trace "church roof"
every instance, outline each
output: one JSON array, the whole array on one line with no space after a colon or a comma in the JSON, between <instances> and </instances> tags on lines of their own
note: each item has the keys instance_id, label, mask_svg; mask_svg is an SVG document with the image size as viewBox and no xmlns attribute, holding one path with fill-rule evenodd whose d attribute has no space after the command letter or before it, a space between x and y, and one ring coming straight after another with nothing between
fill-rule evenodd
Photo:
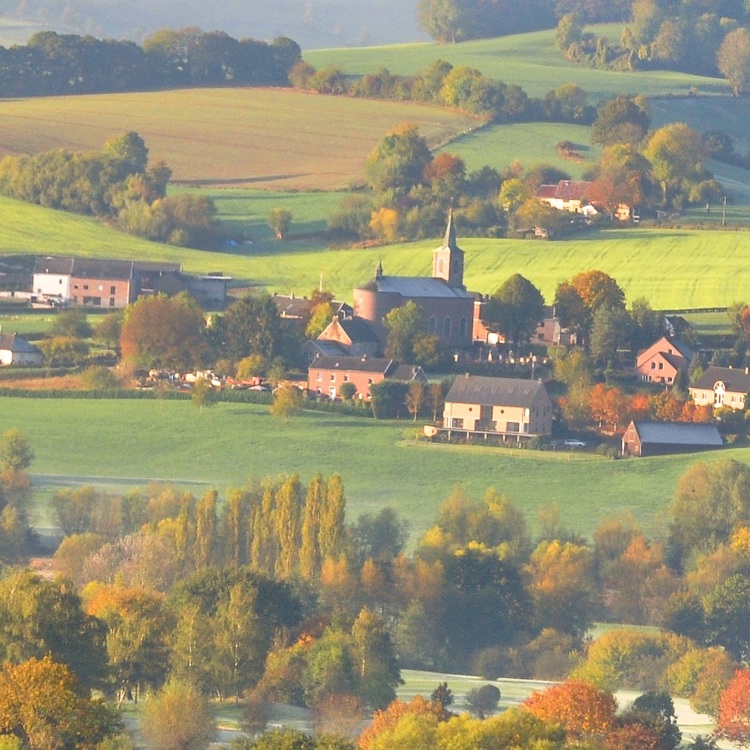
<instances>
[{"instance_id":1,"label":"church roof","mask_svg":"<svg viewBox=\"0 0 750 750\"><path fill-rule=\"evenodd\" d=\"M471 294L464 289L457 287L450 287L444 280L427 277L412 277L383 276L375 279L374 283L378 292L395 293L410 298L472 298Z\"/></svg>"}]
</instances>

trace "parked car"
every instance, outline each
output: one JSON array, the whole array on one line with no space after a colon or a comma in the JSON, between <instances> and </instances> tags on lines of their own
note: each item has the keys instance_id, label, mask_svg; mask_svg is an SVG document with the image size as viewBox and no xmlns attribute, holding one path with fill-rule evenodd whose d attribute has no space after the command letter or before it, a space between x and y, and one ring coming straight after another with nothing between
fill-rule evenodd
<instances>
[{"instance_id":1,"label":"parked car","mask_svg":"<svg viewBox=\"0 0 750 750\"><path fill-rule=\"evenodd\" d=\"M564 446L571 448L582 448L586 446L585 442L578 439L569 438L564 440Z\"/></svg>"}]
</instances>

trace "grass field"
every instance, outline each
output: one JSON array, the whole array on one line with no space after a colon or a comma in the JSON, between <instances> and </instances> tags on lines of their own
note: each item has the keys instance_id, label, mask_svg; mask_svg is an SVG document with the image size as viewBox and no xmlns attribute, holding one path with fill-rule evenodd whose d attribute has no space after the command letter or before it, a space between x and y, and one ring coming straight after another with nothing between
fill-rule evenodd
<instances>
[{"instance_id":1,"label":"grass field","mask_svg":"<svg viewBox=\"0 0 750 750\"><path fill-rule=\"evenodd\" d=\"M152 159L163 159L172 167L174 180L200 185L227 185L299 190L336 190L362 179L364 161L386 132L405 120L415 123L434 147L477 125L477 119L438 107L414 103L392 102L322 96L282 89L216 88L106 95L36 98L4 101L0 132L0 154L34 153L57 147L78 150L99 150L107 139L133 129L146 140Z\"/></svg>"},{"instance_id":2,"label":"grass field","mask_svg":"<svg viewBox=\"0 0 750 750\"><path fill-rule=\"evenodd\" d=\"M542 96L550 90L566 83L575 82L588 92L594 101L609 98L616 94L641 93L648 96L686 95L692 86L700 93L729 93L730 89L724 80L684 74L671 71L642 71L633 73L598 70L566 61L554 46L554 29L535 33L461 43L456 45L420 44L381 47L334 49L306 51L303 58L318 69L333 64L349 74L367 74L383 66L395 74L413 75L422 71L435 59L443 59L454 65L466 65L480 70L484 75L519 85L533 96ZM616 41L621 27L598 26L591 29Z\"/></svg>"},{"instance_id":3,"label":"grass field","mask_svg":"<svg viewBox=\"0 0 750 750\"><path fill-rule=\"evenodd\" d=\"M225 404L200 412L190 402L117 401L3 398L0 402L0 432L21 425L36 453L32 471L39 494L32 518L40 527L52 523L46 503L56 487L99 482L117 493L134 486L146 487L150 480L174 481L199 494L209 486L224 492L229 486L240 486L250 477L298 472L305 482L318 470L324 474L341 473L346 488L349 520L391 504L411 523L414 536L430 525L441 502L456 484L461 484L476 499L491 485L512 499L525 513L530 524L536 527L538 510L558 504L563 526L590 536L601 518L631 511L647 531L663 531L676 480L695 460L715 461L725 456L750 461L750 447L694 456L688 455L621 461L603 459L587 453L552 452L545 453L478 446L447 446L414 441L418 427L410 422L381 422L310 412L285 424L272 418L265 407Z\"/></svg>"},{"instance_id":4,"label":"grass field","mask_svg":"<svg viewBox=\"0 0 750 750\"><path fill-rule=\"evenodd\" d=\"M438 239L366 249L330 249L310 236L286 242L270 241L265 223L266 209L277 200L273 195L225 192L219 206L240 224L242 213L251 218L246 226L252 237L257 230L259 242L220 252L205 252L178 248L147 242L110 230L95 221L0 198L0 208L5 220L0 226L0 253L51 253L114 258L142 258L181 262L188 273L219 270L240 280L277 292L307 294L320 282L342 299L351 300L351 289L372 279L377 263L381 260L388 275L428 275L432 251ZM459 243L466 252L466 285L474 291L491 292L513 273L520 273L530 279L550 301L559 282L578 272L598 268L614 276L630 299L644 295L656 309L724 306L747 298L750 287L750 233L738 231L693 231L674 229L639 228L591 232L571 239L556 242L462 238L459 226ZM289 194L282 200L294 210L298 204L304 228L321 227L310 196ZM337 198L323 193L331 205Z\"/></svg>"}]
</instances>

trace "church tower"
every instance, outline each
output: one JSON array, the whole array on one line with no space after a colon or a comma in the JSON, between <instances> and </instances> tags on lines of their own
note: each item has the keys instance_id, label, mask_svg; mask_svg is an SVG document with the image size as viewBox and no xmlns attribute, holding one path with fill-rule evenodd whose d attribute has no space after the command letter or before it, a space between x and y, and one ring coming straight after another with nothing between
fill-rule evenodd
<instances>
[{"instance_id":1,"label":"church tower","mask_svg":"<svg viewBox=\"0 0 750 750\"><path fill-rule=\"evenodd\" d=\"M457 246L452 207L448 217L448 222L442 246L433 250L433 278L442 279L451 287L464 289L463 277L464 271L464 252Z\"/></svg>"}]
</instances>

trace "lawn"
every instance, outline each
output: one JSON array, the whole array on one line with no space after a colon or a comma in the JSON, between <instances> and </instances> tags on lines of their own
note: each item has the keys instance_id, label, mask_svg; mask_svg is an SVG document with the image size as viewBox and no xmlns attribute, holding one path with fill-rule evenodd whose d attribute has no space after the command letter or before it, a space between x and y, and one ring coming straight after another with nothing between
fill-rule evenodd
<instances>
[{"instance_id":1,"label":"lawn","mask_svg":"<svg viewBox=\"0 0 750 750\"><path fill-rule=\"evenodd\" d=\"M676 479L696 460L714 461L725 456L750 461L750 447L696 456L689 455L622 461L605 460L589 453L552 452L546 453L479 446L448 446L415 441L418 426L410 422L385 422L312 412L285 423L271 417L266 407L223 403L200 413L190 402L3 398L0 404L0 432L19 425L28 436L36 456L31 470L39 490L32 516L39 527L53 523L46 503L56 487L93 483L118 493L134 486L146 487L151 480L177 483L199 495L210 486L225 493L228 487L241 486L248 478L298 472L305 482L316 472L341 474L346 488L349 520L390 504L411 523L414 537L430 525L440 504L456 484L461 484L472 497L479 498L488 487L495 487L523 509L531 526L538 527L538 510L558 505L563 526L589 536L602 518L631 511L649 533L663 532Z\"/></svg>"}]
</instances>

